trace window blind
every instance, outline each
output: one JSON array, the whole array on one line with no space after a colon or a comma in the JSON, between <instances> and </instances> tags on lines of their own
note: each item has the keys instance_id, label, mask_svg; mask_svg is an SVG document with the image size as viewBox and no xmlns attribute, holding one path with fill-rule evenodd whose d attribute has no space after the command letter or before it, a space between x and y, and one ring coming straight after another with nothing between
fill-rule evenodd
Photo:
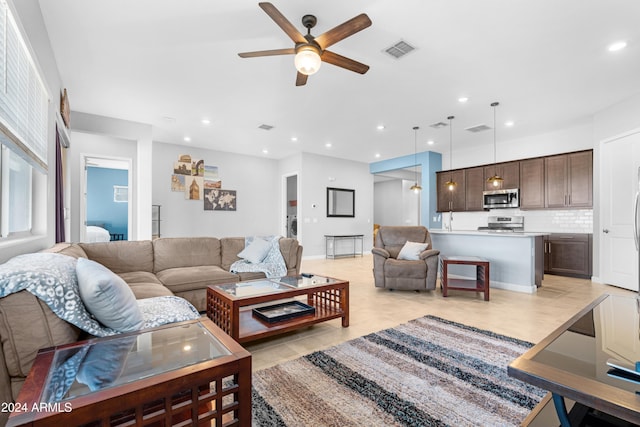
<instances>
[{"instance_id":1,"label":"window blind","mask_svg":"<svg viewBox=\"0 0 640 427\"><path fill-rule=\"evenodd\" d=\"M44 171L47 169L47 151L48 95L34 62L6 0L0 0L0 141L10 147L32 165Z\"/></svg>"}]
</instances>

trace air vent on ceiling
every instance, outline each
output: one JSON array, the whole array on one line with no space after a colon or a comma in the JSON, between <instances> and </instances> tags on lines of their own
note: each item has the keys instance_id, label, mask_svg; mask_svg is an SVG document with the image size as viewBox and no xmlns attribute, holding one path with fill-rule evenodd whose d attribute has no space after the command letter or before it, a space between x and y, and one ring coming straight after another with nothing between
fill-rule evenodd
<instances>
[{"instance_id":1,"label":"air vent on ceiling","mask_svg":"<svg viewBox=\"0 0 640 427\"><path fill-rule=\"evenodd\" d=\"M448 126L448 124L444 122L438 122L430 125L429 126L436 129L442 128Z\"/></svg>"},{"instance_id":2,"label":"air vent on ceiling","mask_svg":"<svg viewBox=\"0 0 640 427\"><path fill-rule=\"evenodd\" d=\"M384 52L397 59L398 59L416 49L416 48L405 41L401 40L390 47L384 49Z\"/></svg>"},{"instance_id":3,"label":"air vent on ceiling","mask_svg":"<svg viewBox=\"0 0 640 427\"><path fill-rule=\"evenodd\" d=\"M259 129L267 130L267 131L272 129L275 127L270 125L264 124L263 124L259 126Z\"/></svg>"},{"instance_id":4,"label":"air vent on ceiling","mask_svg":"<svg viewBox=\"0 0 640 427\"><path fill-rule=\"evenodd\" d=\"M467 131L471 132L476 133L492 129L492 128L484 124L480 124L480 125L473 126L465 129Z\"/></svg>"}]
</instances>

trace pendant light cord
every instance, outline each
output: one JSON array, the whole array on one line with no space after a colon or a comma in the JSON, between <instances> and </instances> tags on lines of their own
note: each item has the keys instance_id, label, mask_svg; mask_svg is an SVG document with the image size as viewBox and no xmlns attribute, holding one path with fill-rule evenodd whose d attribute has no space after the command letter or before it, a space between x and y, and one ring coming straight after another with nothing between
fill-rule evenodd
<instances>
[{"instance_id":1,"label":"pendant light cord","mask_svg":"<svg viewBox=\"0 0 640 427\"><path fill-rule=\"evenodd\" d=\"M493 123L494 131L493 135L494 155L494 176L497 176L497 163L496 136L496 108L499 104L499 102L494 102L490 105L493 107Z\"/></svg>"},{"instance_id":2,"label":"pendant light cord","mask_svg":"<svg viewBox=\"0 0 640 427\"><path fill-rule=\"evenodd\" d=\"M413 128L414 132L414 169L415 181L417 185L417 132L419 128L418 126L414 126Z\"/></svg>"}]
</instances>

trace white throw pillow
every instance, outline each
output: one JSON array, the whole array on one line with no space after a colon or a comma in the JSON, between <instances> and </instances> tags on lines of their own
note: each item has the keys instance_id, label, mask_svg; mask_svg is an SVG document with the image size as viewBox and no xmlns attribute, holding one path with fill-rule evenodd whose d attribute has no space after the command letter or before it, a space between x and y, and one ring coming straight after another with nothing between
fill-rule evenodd
<instances>
[{"instance_id":1,"label":"white throw pillow","mask_svg":"<svg viewBox=\"0 0 640 427\"><path fill-rule=\"evenodd\" d=\"M238 254L238 257L242 258L254 264L262 262L267 255L270 249L270 243L264 240L265 239L255 238L249 245Z\"/></svg>"},{"instance_id":2,"label":"white throw pillow","mask_svg":"<svg viewBox=\"0 0 640 427\"><path fill-rule=\"evenodd\" d=\"M421 252L427 249L429 243L423 243L413 242L407 241L403 247L398 255L397 259L404 260L420 260L419 256Z\"/></svg>"},{"instance_id":3,"label":"white throw pillow","mask_svg":"<svg viewBox=\"0 0 640 427\"><path fill-rule=\"evenodd\" d=\"M143 316L132 290L123 279L99 263L83 258L78 258L76 268L80 296L88 311L102 324L119 332L135 331L141 329L144 324Z\"/></svg>"}]
</instances>

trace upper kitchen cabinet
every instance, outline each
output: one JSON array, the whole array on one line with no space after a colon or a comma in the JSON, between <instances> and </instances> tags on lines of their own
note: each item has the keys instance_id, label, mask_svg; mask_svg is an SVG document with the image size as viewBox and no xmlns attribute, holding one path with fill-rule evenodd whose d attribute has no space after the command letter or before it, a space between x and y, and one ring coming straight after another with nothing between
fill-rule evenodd
<instances>
[{"instance_id":1,"label":"upper kitchen cabinet","mask_svg":"<svg viewBox=\"0 0 640 427\"><path fill-rule=\"evenodd\" d=\"M585 151L545 157L545 207L550 208L588 208L592 207L592 193L593 165L592 150Z\"/></svg>"},{"instance_id":2,"label":"upper kitchen cabinet","mask_svg":"<svg viewBox=\"0 0 640 427\"><path fill-rule=\"evenodd\" d=\"M464 170L455 170L451 171L442 171L436 173L437 197L437 212L458 211L464 211L466 203L465 202L465 174ZM445 184L451 179L457 183L453 191L449 191Z\"/></svg>"},{"instance_id":3,"label":"upper kitchen cabinet","mask_svg":"<svg viewBox=\"0 0 640 427\"><path fill-rule=\"evenodd\" d=\"M484 167L484 189L490 191L490 190L507 189L512 189L519 188L520 184L520 167L518 161L513 161L511 162L499 163L495 165L489 165ZM486 181L487 179L496 174L497 173L503 180L497 187Z\"/></svg>"},{"instance_id":4,"label":"upper kitchen cabinet","mask_svg":"<svg viewBox=\"0 0 640 427\"><path fill-rule=\"evenodd\" d=\"M520 209L543 209L545 205L544 191L545 187L544 158L534 158L520 161Z\"/></svg>"},{"instance_id":5,"label":"upper kitchen cabinet","mask_svg":"<svg viewBox=\"0 0 640 427\"><path fill-rule=\"evenodd\" d=\"M484 177L484 168L483 166L465 169L465 193L466 197L465 208L466 211L483 211L483 194L485 178Z\"/></svg>"}]
</instances>

